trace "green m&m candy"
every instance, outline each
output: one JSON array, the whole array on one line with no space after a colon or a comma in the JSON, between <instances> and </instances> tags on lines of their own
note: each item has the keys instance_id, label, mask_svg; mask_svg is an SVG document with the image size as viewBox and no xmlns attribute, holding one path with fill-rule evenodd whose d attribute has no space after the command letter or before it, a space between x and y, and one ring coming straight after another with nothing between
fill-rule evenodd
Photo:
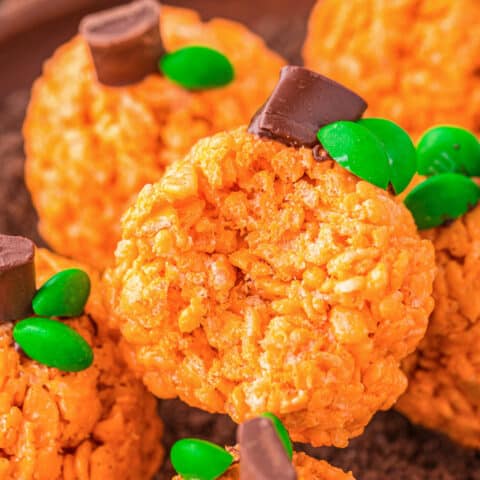
<instances>
[{"instance_id":1,"label":"green m&m candy","mask_svg":"<svg viewBox=\"0 0 480 480\"><path fill-rule=\"evenodd\" d=\"M173 467L184 480L214 480L221 476L230 466L233 461L233 456L224 449L208 441L187 438L177 441L173 446L170 453L170 457Z\"/></svg>"},{"instance_id":2,"label":"green m&m candy","mask_svg":"<svg viewBox=\"0 0 480 480\"><path fill-rule=\"evenodd\" d=\"M436 227L447 221L456 219L467 212L471 208L477 204L480 198L480 187L469 178L460 174L452 173L445 173L430 177L426 180L414 188L406 197L404 203L411 212L419 229L426 229Z\"/></svg>"},{"instance_id":3,"label":"green m&m candy","mask_svg":"<svg viewBox=\"0 0 480 480\"><path fill-rule=\"evenodd\" d=\"M80 334L67 325L61 322L47 318L35 317L31 317L18 322L13 329L13 337L15 341L22 349L28 357L44 365L68 372L75 372L83 370L89 367L93 361L93 351L89 345Z\"/></svg>"},{"instance_id":4,"label":"green m&m candy","mask_svg":"<svg viewBox=\"0 0 480 480\"><path fill-rule=\"evenodd\" d=\"M283 424L279 418L275 414L268 412L264 412L261 416L266 418L272 421L274 427L285 449L290 460L292 460L293 456L293 446L288 432Z\"/></svg>"},{"instance_id":5,"label":"green m&m candy","mask_svg":"<svg viewBox=\"0 0 480 480\"><path fill-rule=\"evenodd\" d=\"M389 180L396 194L401 193L409 184L417 169L417 155L415 147L408 133L396 124L388 120L380 118L366 118L358 121L357 123L365 127L377 137L383 145L388 159L389 167Z\"/></svg>"},{"instance_id":6,"label":"green m&m candy","mask_svg":"<svg viewBox=\"0 0 480 480\"><path fill-rule=\"evenodd\" d=\"M389 181L389 166L388 159L383 145L377 137L368 129L356 122L346 121L338 121L325 126L318 131L317 137L323 147L334 160L347 170L361 178L383 189L387 188Z\"/></svg>"},{"instance_id":7,"label":"green m&m candy","mask_svg":"<svg viewBox=\"0 0 480 480\"><path fill-rule=\"evenodd\" d=\"M234 78L234 70L233 66L226 56L216 50L202 46L188 46L164 55L159 62L159 68L167 78L187 89L194 90L207 89L219 87L229 84Z\"/></svg>"},{"instance_id":8,"label":"green m&m candy","mask_svg":"<svg viewBox=\"0 0 480 480\"><path fill-rule=\"evenodd\" d=\"M72 268L61 271L50 278L39 290L33 299L32 304L33 310L35 314L43 316L49 316L72 317L82 314L90 293L91 286L89 276L83 270Z\"/></svg>"},{"instance_id":9,"label":"green m&m candy","mask_svg":"<svg viewBox=\"0 0 480 480\"><path fill-rule=\"evenodd\" d=\"M429 176L441 173L452 172L460 173L469 176L480 176L480 145L478 139L470 132L462 128L451 126L437 126L426 131L421 138L417 146L418 164L418 172L423 175Z\"/></svg>"}]
</instances>

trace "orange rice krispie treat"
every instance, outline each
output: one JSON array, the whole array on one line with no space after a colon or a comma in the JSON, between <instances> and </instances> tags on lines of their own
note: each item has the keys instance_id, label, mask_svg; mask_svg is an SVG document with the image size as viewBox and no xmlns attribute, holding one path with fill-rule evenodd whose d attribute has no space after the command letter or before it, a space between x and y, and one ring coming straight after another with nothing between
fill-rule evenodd
<instances>
[{"instance_id":1,"label":"orange rice krispie treat","mask_svg":"<svg viewBox=\"0 0 480 480\"><path fill-rule=\"evenodd\" d=\"M171 165L160 182L145 186L123 219L123 235L116 251L116 266L107 273L112 309L131 353L132 362L150 390L163 399L178 396L189 404L213 412L227 412L237 423L267 409L281 418L296 441L345 446L349 437L360 434L376 410L389 408L407 386L399 362L414 349L424 333L432 306L431 291L434 272L433 248L429 242L419 238L411 214L387 192L351 174L332 159L314 140L320 120L298 119L294 115L329 117L332 111L323 112L321 105L302 112L298 105L308 105L324 88L329 99L341 86L299 67L285 67L275 93L251 123L249 132L243 127L200 140L185 158ZM275 116L281 105L292 105L290 114Z\"/></svg>"},{"instance_id":2,"label":"orange rice krispie treat","mask_svg":"<svg viewBox=\"0 0 480 480\"><path fill-rule=\"evenodd\" d=\"M480 209L477 205L474 210L450 225L428 230L422 235L434 243L436 254L437 272L434 284L435 309L431 316L427 334L416 353L405 362L404 368L409 377L409 387L406 394L400 398L396 407L414 421L446 433L458 442L480 449L480 360L478 350L480 343L480 301L477 294L480 282Z\"/></svg>"},{"instance_id":3,"label":"orange rice krispie treat","mask_svg":"<svg viewBox=\"0 0 480 480\"><path fill-rule=\"evenodd\" d=\"M61 47L45 65L43 74L34 87L24 129L27 158L26 179L40 218L39 227L44 238L56 251L101 268L109 262L119 237L121 215L145 184L159 180L166 165L187 153L190 147L202 137L246 123L259 105L264 101L275 84L282 59L267 48L262 40L242 25L228 20L218 19L202 22L194 11L165 6L160 9L160 32L166 51L176 53L163 63L163 69L175 78L173 69L210 67L210 63L195 60L209 54L207 60L221 62L223 74L235 77L228 85L214 88L197 89L199 85L183 87L157 72L132 84L131 74L144 75L152 65L152 58L138 58L139 54L160 54L162 46L152 52L146 49L153 35L159 41L158 31L147 30L148 40L128 38L145 26L140 16L140 25L121 24L132 31L117 32L117 42L129 43L120 50L114 50L116 64L104 64L94 65L85 37L92 36L95 48L101 49L110 39L104 39L90 24L96 21L95 17L84 25L84 33ZM97 74L107 83L123 83L116 78L103 78L109 75L125 75L131 83L111 88L97 80ZM204 49L182 50L191 45L207 46L218 51L213 53ZM122 15L122 11L114 10L113 15ZM118 63L128 71L118 70ZM194 76L183 72L188 80Z\"/></svg>"},{"instance_id":4,"label":"orange rice krispie treat","mask_svg":"<svg viewBox=\"0 0 480 480\"><path fill-rule=\"evenodd\" d=\"M417 220L420 228L431 227L421 232L423 237L432 241L435 248L437 270L433 292L435 307L430 319L427 333L416 352L404 362L404 369L409 377L409 388L399 401L396 407L413 421L443 432L458 442L471 447L480 448L480 301L478 294L480 283L480 208L478 204L480 190L474 181L452 173L436 174L415 188L407 197L406 202L419 210L419 200L422 186L436 183L440 185L444 194L453 182L462 182L452 199L443 199L446 203L438 224L447 218L448 223L441 225L422 225L422 217ZM454 204L469 187L475 196L469 199L464 210L471 210L456 219L448 214L448 206ZM438 158L449 165L455 165L455 160L450 153L436 146L438 156L432 157L432 164L439 165ZM440 127L427 132L424 138L434 135L440 140L445 134L452 135L451 127ZM470 153L470 164L476 164L476 168L480 170L480 147L477 142L476 148L467 149ZM436 203L436 199L427 196L428 192L424 187L424 204L430 207ZM467 151L460 138L454 141L463 151ZM409 197L417 200L409 202Z\"/></svg>"},{"instance_id":5,"label":"orange rice krispie treat","mask_svg":"<svg viewBox=\"0 0 480 480\"><path fill-rule=\"evenodd\" d=\"M222 448L210 442L191 438L181 439L173 445L170 454L172 465L179 474L172 480L180 480L188 478L231 480L354 480L353 475L332 466L326 462L315 459L303 453L294 452L292 444L287 431L278 418L270 413L265 413L261 416L250 420L240 425L237 431L237 446Z\"/></svg>"},{"instance_id":6,"label":"orange rice krispie treat","mask_svg":"<svg viewBox=\"0 0 480 480\"><path fill-rule=\"evenodd\" d=\"M368 113L372 116L384 116L395 121L417 138L430 124L446 122L456 124L480 133L480 36L478 32L480 21L480 2L476 0L406 0L397 1L380 0L318 0L311 14L308 31L303 51L306 66L322 73L357 90L369 103Z\"/></svg>"},{"instance_id":7,"label":"orange rice krispie treat","mask_svg":"<svg viewBox=\"0 0 480 480\"><path fill-rule=\"evenodd\" d=\"M0 364L2 374L0 392L0 446L2 453L0 460L0 479L45 480L72 480L76 479L107 480L143 480L152 478L162 462L163 451L160 441L163 426L156 414L156 402L128 370L115 343L115 338L105 327L107 319L98 291L99 282L96 273L88 271L94 287L83 314L57 321L35 317L15 323L13 335L31 355L35 350L35 341L40 341L40 357L72 362L61 357L64 345L70 340L81 341L93 357L88 360L89 368L75 366L66 371L46 366L26 356L12 338L12 324L2 307L0 311ZM62 275L78 272L76 265L45 250L37 250L35 262L38 286L61 270L68 268ZM7 282L8 256L18 237L0 236L0 297L4 302L7 283L14 281L19 270L22 279L31 275L18 268ZM59 276L50 287L40 290L34 300L34 310L43 308L40 303L58 283ZM49 336L56 332L43 327L48 323L63 328L62 335L54 345L48 343ZM27 261L33 262L33 244Z\"/></svg>"}]
</instances>

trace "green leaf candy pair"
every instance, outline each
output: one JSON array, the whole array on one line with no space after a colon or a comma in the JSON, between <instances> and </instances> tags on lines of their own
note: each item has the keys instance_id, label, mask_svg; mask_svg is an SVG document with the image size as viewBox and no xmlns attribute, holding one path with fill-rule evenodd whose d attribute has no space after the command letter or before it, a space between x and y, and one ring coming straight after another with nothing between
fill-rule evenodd
<instances>
[{"instance_id":1,"label":"green leaf candy pair","mask_svg":"<svg viewBox=\"0 0 480 480\"><path fill-rule=\"evenodd\" d=\"M462 128L451 126L439 126L427 130L421 138L417 146L418 164L418 172L423 175L432 176L414 188L405 199L405 204L410 210L419 229L433 228L464 215L470 209L476 206L480 198L480 187L470 177L480 177L480 145L476 137L470 132Z\"/></svg>"},{"instance_id":2,"label":"green leaf candy pair","mask_svg":"<svg viewBox=\"0 0 480 480\"><path fill-rule=\"evenodd\" d=\"M13 335L15 341L29 357L47 366L70 372L80 371L89 367L93 361L93 351L80 334L66 324L47 317L72 317L79 316L83 311L90 293L90 280L87 274L82 270L73 268L62 271L51 277L38 291L32 301L32 308L37 317L31 317L20 321L14 326Z\"/></svg>"},{"instance_id":3,"label":"green leaf candy pair","mask_svg":"<svg viewBox=\"0 0 480 480\"><path fill-rule=\"evenodd\" d=\"M222 447L207 441L197 439L188 438L177 441L174 445L171 450L170 456L172 464L177 473L181 475L183 480L215 480L225 473L232 464L234 459L232 455ZM292 443L285 427L277 416L271 413L267 412L261 415L271 421L291 461L293 454Z\"/></svg>"},{"instance_id":4,"label":"green leaf candy pair","mask_svg":"<svg viewBox=\"0 0 480 480\"><path fill-rule=\"evenodd\" d=\"M383 189L391 185L396 194L400 193L407 187L416 171L417 164L415 147L407 133L393 122L379 118L367 118L355 122L347 121L340 121L327 125L319 130L317 136L323 147L335 161L355 175Z\"/></svg>"}]
</instances>

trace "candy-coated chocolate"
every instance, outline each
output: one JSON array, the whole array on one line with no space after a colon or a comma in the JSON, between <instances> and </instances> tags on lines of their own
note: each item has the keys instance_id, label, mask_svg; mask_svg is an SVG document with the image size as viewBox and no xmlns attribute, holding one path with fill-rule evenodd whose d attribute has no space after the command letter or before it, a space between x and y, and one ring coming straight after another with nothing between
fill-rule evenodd
<instances>
[{"instance_id":1,"label":"candy-coated chocolate","mask_svg":"<svg viewBox=\"0 0 480 480\"><path fill-rule=\"evenodd\" d=\"M459 174L453 173L444 173L429 178L414 188L405 199L405 204L412 214L419 229L425 229L432 228L459 217L475 206L480 198L480 187L469 178Z\"/></svg>"},{"instance_id":2,"label":"candy-coated chocolate","mask_svg":"<svg viewBox=\"0 0 480 480\"><path fill-rule=\"evenodd\" d=\"M87 274L82 270L75 268L64 270L51 277L39 290L35 296L32 303L33 309L35 314L43 316L49 316L72 317L80 315L82 313L90 293L90 280Z\"/></svg>"},{"instance_id":3,"label":"candy-coated chocolate","mask_svg":"<svg viewBox=\"0 0 480 480\"><path fill-rule=\"evenodd\" d=\"M218 51L204 46L188 46L167 54L162 57L159 62L159 66L164 75L174 82L179 84L185 88L191 90L207 89L219 87L229 84L234 78L234 70L233 66L227 57Z\"/></svg>"},{"instance_id":4,"label":"candy-coated chocolate","mask_svg":"<svg viewBox=\"0 0 480 480\"><path fill-rule=\"evenodd\" d=\"M437 126L426 131L421 138L417 146L418 162L418 172L423 175L434 175L440 173L452 172L461 173L470 176L480 176L480 145L478 140L472 133L465 129L453 126Z\"/></svg>"},{"instance_id":5,"label":"candy-coated chocolate","mask_svg":"<svg viewBox=\"0 0 480 480\"><path fill-rule=\"evenodd\" d=\"M373 133L382 143L389 162L389 180L396 194L401 193L408 185L412 179L417 169L417 156L415 148L411 139L407 132L393 122L380 118L366 118L358 121L359 124L365 127Z\"/></svg>"},{"instance_id":6,"label":"candy-coated chocolate","mask_svg":"<svg viewBox=\"0 0 480 480\"><path fill-rule=\"evenodd\" d=\"M224 449L208 441L187 438L177 441L173 446L170 453L171 462L175 470L181 475L184 480L215 480L220 476L229 468L233 461L233 456Z\"/></svg>"},{"instance_id":7,"label":"candy-coated chocolate","mask_svg":"<svg viewBox=\"0 0 480 480\"><path fill-rule=\"evenodd\" d=\"M388 158L383 145L377 137L370 130L356 122L344 121L339 121L326 126L320 129L317 135L319 140L323 147L335 161L350 172L367 181L381 188L386 188L389 183L389 165Z\"/></svg>"},{"instance_id":8,"label":"candy-coated chocolate","mask_svg":"<svg viewBox=\"0 0 480 480\"><path fill-rule=\"evenodd\" d=\"M19 322L15 325L12 336L28 357L42 364L64 371L71 372L75 372L83 370L89 367L93 361L93 352L91 348L81 335L69 326L61 322L47 318L35 317L30 317Z\"/></svg>"},{"instance_id":9,"label":"candy-coated chocolate","mask_svg":"<svg viewBox=\"0 0 480 480\"><path fill-rule=\"evenodd\" d=\"M292 459L293 455L293 446L288 432L283 424L279 418L275 414L268 412L264 412L261 416L266 418L272 421L274 427L285 449L290 460Z\"/></svg>"}]
</instances>

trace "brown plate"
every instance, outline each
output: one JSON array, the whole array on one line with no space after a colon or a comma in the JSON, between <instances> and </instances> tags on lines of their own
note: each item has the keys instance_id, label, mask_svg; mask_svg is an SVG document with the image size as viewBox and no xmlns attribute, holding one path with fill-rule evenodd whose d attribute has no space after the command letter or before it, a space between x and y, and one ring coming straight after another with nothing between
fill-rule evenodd
<instances>
[{"instance_id":1,"label":"brown plate","mask_svg":"<svg viewBox=\"0 0 480 480\"><path fill-rule=\"evenodd\" d=\"M35 240L40 241L36 228L36 217L23 182L23 148L21 136L21 127L30 87L35 77L39 75L43 61L53 52L54 48L75 34L80 18L89 11L102 9L106 6L125 2L117 0L0 0L0 116L0 232L26 235ZM309 452L347 470L352 469L358 480L480 480L480 459L477 453L460 448L441 436L413 426L396 412L378 413L362 437L352 441L348 448L341 450L331 448L309 449ZM304 35L307 16L313 0L177 0L169 3L198 9L204 18L222 16L242 21L264 37L269 45L294 63L300 63L299 52ZM176 400L160 401L159 408L166 427L164 440L167 448L178 438L193 436L205 438L220 444L233 443L235 426L226 416L211 415L189 407ZM171 467L167 461L159 476L163 480L171 479Z\"/></svg>"}]
</instances>

